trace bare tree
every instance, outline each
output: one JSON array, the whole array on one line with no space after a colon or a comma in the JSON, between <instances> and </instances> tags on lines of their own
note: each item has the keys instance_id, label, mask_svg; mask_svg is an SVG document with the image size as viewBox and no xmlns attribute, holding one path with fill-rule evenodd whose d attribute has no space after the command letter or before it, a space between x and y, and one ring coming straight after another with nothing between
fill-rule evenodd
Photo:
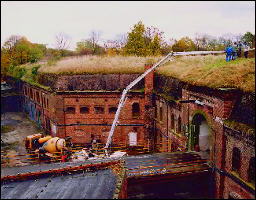
<instances>
[{"instance_id":1,"label":"bare tree","mask_svg":"<svg viewBox=\"0 0 256 200\"><path fill-rule=\"evenodd\" d=\"M127 42L127 34L118 34L116 37L115 41L116 45L116 48L120 48L119 49L124 47Z\"/></svg>"},{"instance_id":2,"label":"bare tree","mask_svg":"<svg viewBox=\"0 0 256 200\"><path fill-rule=\"evenodd\" d=\"M220 37L220 40L224 41L226 43L230 43L237 42L241 40L242 36L241 34L226 33L224 34Z\"/></svg>"},{"instance_id":3,"label":"bare tree","mask_svg":"<svg viewBox=\"0 0 256 200\"><path fill-rule=\"evenodd\" d=\"M197 50L212 50L216 48L217 42L217 38L208 34L204 33L196 33L194 38L194 42L196 46Z\"/></svg>"},{"instance_id":4,"label":"bare tree","mask_svg":"<svg viewBox=\"0 0 256 200\"><path fill-rule=\"evenodd\" d=\"M201 34L200 33L196 33L194 39L195 44L198 51L199 51L201 46L202 46L201 43Z\"/></svg>"},{"instance_id":5,"label":"bare tree","mask_svg":"<svg viewBox=\"0 0 256 200\"><path fill-rule=\"evenodd\" d=\"M67 34L63 33L58 33L60 34L57 34L55 38L56 38L56 48L59 50L63 50L69 48L71 40L70 42L70 38Z\"/></svg>"},{"instance_id":6,"label":"bare tree","mask_svg":"<svg viewBox=\"0 0 256 200\"><path fill-rule=\"evenodd\" d=\"M10 50L13 48L22 37L23 36L13 35L9 37L5 42L3 46L5 49Z\"/></svg>"},{"instance_id":7,"label":"bare tree","mask_svg":"<svg viewBox=\"0 0 256 200\"><path fill-rule=\"evenodd\" d=\"M113 40L108 40L104 41L104 47L105 49L112 48L120 49L124 47L127 41L127 34L118 34L118 36L117 34Z\"/></svg>"},{"instance_id":8,"label":"bare tree","mask_svg":"<svg viewBox=\"0 0 256 200\"><path fill-rule=\"evenodd\" d=\"M90 34L90 36L88 40L91 44L92 45L93 53L96 53L96 51L99 45L98 44L100 38L101 32L97 31L91 31Z\"/></svg>"},{"instance_id":9,"label":"bare tree","mask_svg":"<svg viewBox=\"0 0 256 200\"><path fill-rule=\"evenodd\" d=\"M90 41L88 42L90 43L93 54L100 54L103 48L99 45L100 37L102 33L101 31L91 31L89 37L90 38L86 41Z\"/></svg>"},{"instance_id":10,"label":"bare tree","mask_svg":"<svg viewBox=\"0 0 256 200\"><path fill-rule=\"evenodd\" d=\"M163 33L164 35L164 32L159 30L159 29L153 26L149 26L151 27L146 27L145 32L144 34L145 38L146 45L148 45L152 42L154 37L157 35L160 40L160 43L163 44L164 40Z\"/></svg>"}]
</instances>

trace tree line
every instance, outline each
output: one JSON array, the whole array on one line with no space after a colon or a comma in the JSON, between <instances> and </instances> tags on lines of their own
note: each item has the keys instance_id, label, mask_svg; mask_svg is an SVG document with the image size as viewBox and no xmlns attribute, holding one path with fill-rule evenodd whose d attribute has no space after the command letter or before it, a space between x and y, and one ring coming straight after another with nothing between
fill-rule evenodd
<instances>
[{"instance_id":1,"label":"tree line","mask_svg":"<svg viewBox=\"0 0 256 200\"><path fill-rule=\"evenodd\" d=\"M100 44L100 32L94 31L91 32L89 38L80 41L76 43L76 49L73 51L68 49L70 45L70 38L65 33L59 33L55 38L56 43L55 48L47 48L45 44L38 44L30 42L26 37L13 35L6 40L1 48L1 74L4 74L11 67L27 63L34 63L42 59L50 61L54 61L66 56L89 55L107 55L111 56L116 55L120 55L127 56L131 55L140 56L159 56L168 54L171 51L207 51L224 50L226 46L234 42L242 41L243 42L247 42L251 47L255 47L255 36L251 32L247 32L243 35L227 34L220 37L215 37L205 34L201 34L197 33L194 38L184 37L178 40L174 39L165 40L164 36L164 32L153 26L147 27L140 21L132 27L130 32L126 34L120 35L114 40L108 40Z\"/></svg>"}]
</instances>

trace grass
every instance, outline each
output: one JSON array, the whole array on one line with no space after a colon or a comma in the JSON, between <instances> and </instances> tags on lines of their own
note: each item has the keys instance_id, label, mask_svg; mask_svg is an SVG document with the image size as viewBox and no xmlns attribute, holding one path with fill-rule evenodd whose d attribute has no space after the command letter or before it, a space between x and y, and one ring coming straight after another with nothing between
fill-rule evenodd
<instances>
[{"instance_id":1,"label":"grass","mask_svg":"<svg viewBox=\"0 0 256 200\"><path fill-rule=\"evenodd\" d=\"M80 57L75 57L63 59L57 62L47 66L41 67L37 72L43 73L66 74L71 74L69 75L76 74L116 74L118 73L125 74L142 73L144 70L144 64L151 61L155 62L161 57L141 57L131 56L127 57L123 56L111 56L113 57L105 56L78 56Z\"/></svg>"},{"instance_id":2,"label":"grass","mask_svg":"<svg viewBox=\"0 0 256 200\"><path fill-rule=\"evenodd\" d=\"M228 62L225 61L225 55L220 55L216 56L212 55L205 56L190 56L175 58L175 62L170 62L158 68L156 71L159 74L176 78L180 80L194 85L211 87L212 88L238 88L243 91L250 92L255 91L255 58L240 58L236 60Z\"/></svg>"},{"instance_id":3,"label":"grass","mask_svg":"<svg viewBox=\"0 0 256 200\"><path fill-rule=\"evenodd\" d=\"M240 58L236 60L228 62L225 61L225 55L208 55L204 56L185 56L173 58L173 61L167 63L156 70L156 73L166 76L176 78L187 83L199 86L206 86L212 88L237 88L247 92L255 92L255 58ZM40 65L36 64L24 65L15 67L13 74L23 80L39 87L49 90L51 89L38 83L38 73L43 74L69 75L80 74L125 74L144 73L144 64L151 62L155 63L162 58L160 57L141 57L131 56L127 57L123 56L80 56L76 57L70 57L54 62L48 62L48 64ZM17 69L22 67L24 70Z\"/></svg>"},{"instance_id":4,"label":"grass","mask_svg":"<svg viewBox=\"0 0 256 200\"><path fill-rule=\"evenodd\" d=\"M39 84L37 79L38 69L44 65L34 64L23 64L25 65L16 66L11 70L7 74L15 78L20 79L31 84L32 85L37 86L46 90L50 90L50 87L49 87Z\"/></svg>"},{"instance_id":5,"label":"grass","mask_svg":"<svg viewBox=\"0 0 256 200\"><path fill-rule=\"evenodd\" d=\"M224 120L224 125L225 125L233 129L242 131L243 132L247 134L248 135L255 135L255 127L252 127L246 124L242 123L232 120Z\"/></svg>"}]
</instances>

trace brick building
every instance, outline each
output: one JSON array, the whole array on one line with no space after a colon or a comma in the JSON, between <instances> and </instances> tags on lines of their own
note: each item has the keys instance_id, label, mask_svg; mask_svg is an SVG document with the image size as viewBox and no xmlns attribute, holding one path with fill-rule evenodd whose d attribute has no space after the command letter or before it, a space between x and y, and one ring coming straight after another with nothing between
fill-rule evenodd
<instances>
[{"instance_id":1,"label":"brick building","mask_svg":"<svg viewBox=\"0 0 256 200\"><path fill-rule=\"evenodd\" d=\"M134 146L141 146L157 152L196 151L200 152L202 156L208 160L214 171L217 198L255 198L255 163L254 131L255 117L253 103L243 105L243 100L254 102L254 96L250 95L253 100L248 100L247 95L235 89L213 89L189 85L175 79L158 75L151 73L129 93L119 119L119 124L114 132L113 145ZM51 86L51 91L47 90L24 83L22 89L24 96L24 109L29 115L31 119L35 121L50 134L61 137L72 136L73 143L90 143L93 138L98 138L105 144L115 114L122 90L139 75L135 74L113 74L109 75L81 75L56 77L49 80L41 80L46 85ZM229 121L245 125L246 129L231 125ZM248 117L239 117L241 115Z\"/></svg>"},{"instance_id":2,"label":"brick building","mask_svg":"<svg viewBox=\"0 0 256 200\"><path fill-rule=\"evenodd\" d=\"M155 88L155 115L154 119L155 129L155 150L162 152L185 151L199 151L203 157L208 159L209 163L215 172L216 192L216 197L221 198L255 198L255 148L254 144L255 136L255 108L254 106L255 98L254 94L246 94L235 89L212 89L204 87L198 87L187 85L176 80L170 80L165 77L160 76L155 78L158 84L158 88Z\"/></svg>"},{"instance_id":3,"label":"brick building","mask_svg":"<svg viewBox=\"0 0 256 200\"><path fill-rule=\"evenodd\" d=\"M24 111L29 114L29 117L33 120L49 134L61 137L71 136L73 143L91 144L92 139L100 139L102 143L106 143L107 138L115 115L121 94L122 89L139 75L127 75L110 75L93 77L90 75L81 75L74 81L74 77L68 76L62 77L54 83L53 90L50 91L24 83L22 88L23 98L23 102ZM145 110L151 102L148 98L148 89L144 95L144 81L136 87L127 95L127 99L125 105L122 109L119 119L119 123L115 131L112 144L122 146L141 146L149 149L149 142L146 125L149 121L145 114ZM119 82L114 81L117 78ZM145 84L148 84L146 80Z\"/></svg>"}]
</instances>

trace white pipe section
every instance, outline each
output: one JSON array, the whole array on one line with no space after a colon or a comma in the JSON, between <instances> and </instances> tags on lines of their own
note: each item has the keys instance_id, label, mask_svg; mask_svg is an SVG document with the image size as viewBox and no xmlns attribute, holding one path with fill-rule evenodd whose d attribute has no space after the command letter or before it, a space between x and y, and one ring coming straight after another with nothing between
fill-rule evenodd
<instances>
[{"instance_id":1,"label":"white pipe section","mask_svg":"<svg viewBox=\"0 0 256 200\"><path fill-rule=\"evenodd\" d=\"M127 98L125 98L128 91L134 86L148 74L156 68L162 64L170 57L172 56L185 55L197 55L208 54L223 53L226 51L194 51L190 52L172 52L170 53L155 64L149 69L147 70L141 75L133 81L123 90L122 95L119 102L117 111L116 111L114 119L112 124L111 129L108 136L107 142L104 148L105 148L105 152L108 157L108 153L107 150L112 140L112 137L114 133L115 127L117 126L118 120L121 110L121 109L124 105L125 101Z\"/></svg>"}]
</instances>

